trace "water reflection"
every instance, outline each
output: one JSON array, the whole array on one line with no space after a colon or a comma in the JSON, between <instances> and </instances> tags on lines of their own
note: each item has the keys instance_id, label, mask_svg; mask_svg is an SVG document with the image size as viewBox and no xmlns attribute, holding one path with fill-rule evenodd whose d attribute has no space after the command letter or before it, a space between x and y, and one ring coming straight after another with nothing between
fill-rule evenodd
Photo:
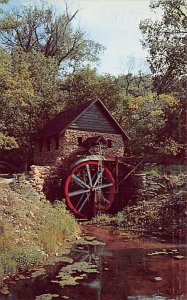
<instances>
[{"instance_id":1,"label":"water reflection","mask_svg":"<svg viewBox=\"0 0 187 300\"><path fill-rule=\"evenodd\" d=\"M163 296L156 295L154 296L148 296L150 297L146 296L128 296L128 300L184 300L186 299L182 296L176 296L175 298L171 297L173 298L168 297L170 298Z\"/></svg>"},{"instance_id":2,"label":"water reflection","mask_svg":"<svg viewBox=\"0 0 187 300\"><path fill-rule=\"evenodd\" d=\"M91 262L97 264L101 273L96 276L97 277L80 284L88 289L92 290L92 297L89 299L101 299L105 300L112 299L139 299L156 300L175 299L182 300L187 299L186 288L186 259L180 260L175 259L173 255L167 255L147 256L147 254L154 250L160 250L165 247L169 249L174 246L161 243L155 243L147 241L141 241L137 240L131 241L124 241L121 239L116 239L116 236L111 234L109 236L102 236L102 240L106 240L106 246L90 246L90 245L83 249L74 249L74 259ZM179 254L186 255L186 247L179 247ZM79 299L75 297L71 299Z\"/></svg>"},{"instance_id":3,"label":"water reflection","mask_svg":"<svg viewBox=\"0 0 187 300\"><path fill-rule=\"evenodd\" d=\"M95 235L105 241L107 245L78 245L71 251L71 256L75 262L84 262L91 263L97 266L99 273L93 273L89 274L83 279L79 281L79 285L73 286L66 286L63 288L53 281L57 279L58 272L64 264L60 263L52 267L48 267L47 274L38 278L23 280L19 282L11 288L11 293L7 296L0 295L0 300L34 300L36 296L44 293L53 294L58 294L57 300L67 298L65 299L92 300L172 300L183 300L187 299L186 286L186 259L179 260L174 258L173 254L149 256L147 254L154 250L175 247L171 245L138 240L126 240L119 238L114 234L107 231L98 231ZM186 248L178 245L179 255L186 255ZM77 275L82 275L79 271ZM157 282L156 278L160 278Z\"/></svg>"}]
</instances>

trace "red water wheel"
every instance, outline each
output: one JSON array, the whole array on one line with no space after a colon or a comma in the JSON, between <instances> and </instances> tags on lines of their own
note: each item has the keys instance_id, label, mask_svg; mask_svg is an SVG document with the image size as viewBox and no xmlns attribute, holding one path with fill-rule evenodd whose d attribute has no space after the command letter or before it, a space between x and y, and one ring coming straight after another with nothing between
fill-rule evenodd
<instances>
[{"instance_id":1,"label":"red water wheel","mask_svg":"<svg viewBox=\"0 0 187 300\"><path fill-rule=\"evenodd\" d=\"M67 178L65 185L65 195L67 203L70 209L77 215L85 218L89 218L95 215L99 212L105 213L109 209L111 205L114 200L115 194L115 182L112 174L109 169L98 161L84 161L75 166Z\"/></svg>"}]
</instances>

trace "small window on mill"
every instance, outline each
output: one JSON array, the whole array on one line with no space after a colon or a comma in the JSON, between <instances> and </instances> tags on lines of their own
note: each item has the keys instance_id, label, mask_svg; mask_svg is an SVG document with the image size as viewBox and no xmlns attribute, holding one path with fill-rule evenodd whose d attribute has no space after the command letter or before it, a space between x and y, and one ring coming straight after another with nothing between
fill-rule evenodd
<instances>
[{"instance_id":1,"label":"small window on mill","mask_svg":"<svg viewBox=\"0 0 187 300\"><path fill-rule=\"evenodd\" d=\"M107 140L108 148L112 148L112 140L110 139Z\"/></svg>"},{"instance_id":2,"label":"small window on mill","mask_svg":"<svg viewBox=\"0 0 187 300\"><path fill-rule=\"evenodd\" d=\"M58 150L59 148L59 136L57 136L55 140L55 149Z\"/></svg>"},{"instance_id":3,"label":"small window on mill","mask_svg":"<svg viewBox=\"0 0 187 300\"><path fill-rule=\"evenodd\" d=\"M51 142L50 139L47 139L46 141L46 145L47 151L50 151L51 146Z\"/></svg>"}]
</instances>

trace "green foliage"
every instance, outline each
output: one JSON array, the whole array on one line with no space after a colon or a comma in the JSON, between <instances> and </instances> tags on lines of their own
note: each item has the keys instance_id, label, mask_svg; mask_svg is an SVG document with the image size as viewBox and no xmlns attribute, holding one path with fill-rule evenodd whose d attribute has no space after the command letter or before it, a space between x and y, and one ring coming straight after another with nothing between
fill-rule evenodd
<instances>
[{"instance_id":1,"label":"green foliage","mask_svg":"<svg viewBox=\"0 0 187 300\"><path fill-rule=\"evenodd\" d=\"M42 253L40 249L37 249L35 245L25 245L21 247L18 247L15 252L13 257L16 263L16 268L19 269L25 269L30 266L32 265L36 265L42 262L43 258Z\"/></svg>"},{"instance_id":2,"label":"green foliage","mask_svg":"<svg viewBox=\"0 0 187 300\"><path fill-rule=\"evenodd\" d=\"M21 165L26 164L32 154L32 135L49 120L56 113L64 109L65 104L65 96L62 102L63 93L60 89L59 81L59 77L70 71L78 69L84 64L98 62L98 55L103 49L101 45L85 38L83 33L79 30L73 30L72 22L78 13L70 14L67 9L62 15L57 15L53 8L42 4L42 6L35 7L29 6L11 10L0 19L0 33L4 49L0 48L0 58L1 62L0 71L0 127L1 131L0 144L0 158L8 160L13 163L14 157L17 157L17 165ZM19 147L19 149L8 153L4 150L15 149Z\"/></svg>"},{"instance_id":3,"label":"green foliage","mask_svg":"<svg viewBox=\"0 0 187 300\"><path fill-rule=\"evenodd\" d=\"M42 261L43 258L40 250L39 252L35 245L26 245L23 243L15 244L14 240L15 236L14 229L11 223L6 220L5 218L1 218L0 221L0 267L1 265L0 272L0 283L4 277L15 272L19 269L24 269L32 264L37 264Z\"/></svg>"},{"instance_id":4,"label":"green foliage","mask_svg":"<svg viewBox=\"0 0 187 300\"><path fill-rule=\"evenodd\" d=\"M95 224L99 224L102 226L112 226L120 228L124 228L128 232L132 231L144 236L146 234L150 234L154 233L171 239L174 237L178 239L186 239L186 211L185 213L186 206L185 195L181 195L179 196L168 196L168 198L162 198L162 196L158 196L154 199L152 199L138 203L137 205L125 207L122 211L111 217L112 216L101 215L91 221Z\"/></svg>"},{"instance_id":5,"label":"green foliage","mask_svg":"<svg viewBox=\"0 0 187 300\"><path fill-rule=\"evenodd\" d=\"M40 201L40 196L37 192L31 185L26 183L25 180L25 175L23 174L16 174L13 180L10 184L11 189L17 193L24 196L24 199L30 201Z\"/></svg>"},{"instance_id":6,"label":"green foliage","mask_svg":"<svg viewBox=\"0 0 187 300\"><path fill-rule=\"evenodd\" d=\"M102 214L98 216L97 216L93 218L92 217L91 223L94 224L98 224L98 223L103 226L108 225L110 225L111 224L113 219L111 215L106 214Z\"/></svg>"},{"instance_id":7,"label":"green foliage","mask_svg":"<svg viewBox=\"0 0 187 300\"><path fill-rule=\"evenodd\" d=\"M43 212L41 223L41 230L39 233L39 238L41 242L43 249L47 252L53 252L58 249L58 244L63 241L67 238L71 238L75 233L77 229L77 223L74 218L66 209L64 204L60 202L58 202L53 206L46 202L43 202L43 206L41 208Z\"/></svg>"},{"instance_id":8,"label":"green foliage","mask_svg":"<svg viewBox=\"0 0 187 300\"><path fill-rule=\"evenodd\" d=\"M173 0L169 1L165 0L157 0L151 2L151 8L156 11L159 10L162 12L162 16L160 20L154 21L147 19L141 22L140 26L143 36L143 46L148 49L149 55L148 60L153 76L153 82L154 88L159 95L164 93L172 95L178 100L178 106L175 112L171 109L168 108L165 112L166 119L165 126L160 130L160 135L163 139L160 144L161 148L164 146L166 154L171 154L176 155L180 153L184 153L184 143L186 135L186 100L184 88L186 85L186 71L187 73L186 64L187 55L186 48L186 36L187 28L186 1L182 0Z\"/></svg>"},{"instance_id":9,"label":"green foliage","mask_svg":"<svg viewBox=\"0 0 187 300\"><path fill-rule=\"evenodd\" d=\"M0 278L0 282L2 282L3 278L8 275L15 273L15 272L17 268L17 264L13 258L12 252L10 255L10 253L8 254L2 253L0 256L1 273L2 277Z\"/></svg>"},{"instance_id":10,"label":"green foliage","mask_svg":"<svg viewBox=\"0 0 187 300\"><path fill-rule=\"evenodd\" d=\"M0 279L0 283L4 277L11 273L14 273L16 270L17 266L16 262L13 257L14 255L15 248L13 247L12 246L12 242L14 238L13 235L13 227L10 222L1 217L0 220L0 267L1 265L0 271L1 275Z\"/></svg>"},{"instance_id":11,"label":"green foliage","mask_svg":"<svg viewBox=\"0 0 187 300\"><path fill-rule=\"evenodd\" d=\"M0 101L1 99L0 105L4 107L2 114L2 119L6 127L7 132L17 138L19 144L26 142L29 138L31 133L46 120L47 120L54 110L53 106L56 102L55 91L57 89L56 84L58 69L54 59L46 59L43 55L36 52L30 53L24 53L20 48L16 48L10 57L6 56L6 60L2 57L4 61L4 66L0 71L0 75L4 81ZM5 52L1 55L5 57ZM7 121L11 119L11 123Z\"/></svg>"},{"instance_id":12,"label":"green foliage","mask_svg":"<svg viewBox=\"0 0 187 300\"><path fill-rule=\"evenodd\" d=\"M42 199L32 187L25 182L24 178L18 177L11 186L11 190L5 186L2 190L7 190L6 196L8 203L6 204L8 212L0 212L0 284L4 277L16 272L18 270L23 270L32 265L37 265L43 261L47 254L51 255L61 247L62 251L66 239L74 238L79 232L79 227L74 217L68 212L67 212L64 204L60 202L56 203L53 205L45 199Z\"/></svg>"},{"instance_id":13,"label":"green foliage","mask_svg":"<svg viewBox=\"0 0 187 300\"><path fill-rule=\"evenodd\" d=\"M169 94L164 94L158 95L152 91L152 83L150 76L144 75L140 72L138 76L134 76L130 74L119 76L117 81L120 91L120 97L119 97L114 110L114 116L118 121L127 131L131 139L129 143L129 150L130 154L143 155L156 155L154 154L176 155L181 152L184 146L179 139L176 132L178 129L171 124L171 128L169 124L176 119L176 112L179 111L180 101L176 96Z\"/></svg>"},{"instance_id":14,"label":"green foliage","mask_svg":"<svg viewBox=\"0 0 187 300\"><path fill-rule=\"evenodd\" d=\"M143 45L148 49L149 53L148 61L149 61L151 70L154 76L155 85L156 89L160 92L167 91L169 87L173 84L174 80L178 77L186 74L186 35L187 25L186 4L186 0L173 0L169 1L165 0L153 0L151 6L153 10L161 9L162 13L162 19L158 21L153 21L149 19L144 20L140 24L140 28L143 34Z\"/></svg>"},{"instance_id":15,"label":"green foliage","mask_svg":"<svg viewBox=\"0 0 187 300\"><path fill-rule=\"evenodd\" d=\"M96 69L92 69L88 66L85 67L67 76L64 80L60 82L60 87L63 92L63 96L66 102L66 106L71 106L91 100L98 98L106 104L107 108L113 111L120 96L119 92L119 88L117 84L116 85L116 80L114 76L110 75L97 75Z\"/></svg>"},{"instance_id":16,"label":"green foliage","mask_svg":"<svg viewBox=\"0 0 187 300\"><path fill-rule=\"evenodd\" d=\"M19 47L13 51L11 56L1 49L0 53L0 57L3 63L0 68L1 89L0 102L0 126L1 130L0 145L0 149L5 150L19 147L19 151L22 150L22 160L26 160L31 148L31 139L33 132L37 131L53 114L59 110L59 102L58 103L59 92L57 84L58 66L54 58L47 58L41 53L34 52L30 53L25 53ZM4 152L2 152L2 156L6 157ZM18 153L17 151L17 158L19 165Z\"/></svg>"},{"instance_id":17,"label":"green foliage","mask_svg":"<svg viewBox=\"0 0 187 300\"><path fill-rule=\"evenodd\" d=\"M3 44L7 48L12 50L16 47L20 47L26 53L34 51L41 52L46 57L51 57L55 58L59 65L66 69L68 67L75 68L86 62L98 62L98 55L103 48L99 43L95 43L94 41L86 39L83 32L79 29L74 29L73 22L78 12L70 13L68 10L67 5L65 10L61 15L57 14L52 6L47 5L43 2L41 6L33 7L35 6L22 6L18 9L15 8L8 12L0 22L0 32Z\"/></svg>"},{"instance_id":18,"label":"green foliage","mask_svg":"<svg viewBox=\"0 0 187 300\"><path fill-rule=\"evenodd\" d=\"M7 136L2 132L0 132L0 149L7 150L14 149L18 147L18 145L14 137Z\"/></svg>"}]
</instances>

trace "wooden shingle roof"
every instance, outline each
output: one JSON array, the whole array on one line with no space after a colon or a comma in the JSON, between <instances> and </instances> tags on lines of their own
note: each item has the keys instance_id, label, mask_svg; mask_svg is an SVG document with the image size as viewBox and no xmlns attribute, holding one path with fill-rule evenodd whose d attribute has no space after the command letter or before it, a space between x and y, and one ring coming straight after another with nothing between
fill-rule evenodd
<instances>
[{"instance_id":1,"label":"wooden shingle roof","mask_svg":"<svg viewBox=\"0 0 187 300\"><path fill-rule=\"evenodd\" d=\"M83 103L72 108L70 108L57 114L57 115L44 125L44 127L40 130L39 131L35 137L38 139L41 138L46 138L52 136L61 134L67 129L78 119L90 108L94 105L96 104L103 110L105 114L105 118L107 118L112 124L116 129L119 134L122 134L125 139L129 139L128 135L127 134L112 116L107 109L103 103L98 99L94 100L93 100Z\"/></svg>"}]
</instances>

